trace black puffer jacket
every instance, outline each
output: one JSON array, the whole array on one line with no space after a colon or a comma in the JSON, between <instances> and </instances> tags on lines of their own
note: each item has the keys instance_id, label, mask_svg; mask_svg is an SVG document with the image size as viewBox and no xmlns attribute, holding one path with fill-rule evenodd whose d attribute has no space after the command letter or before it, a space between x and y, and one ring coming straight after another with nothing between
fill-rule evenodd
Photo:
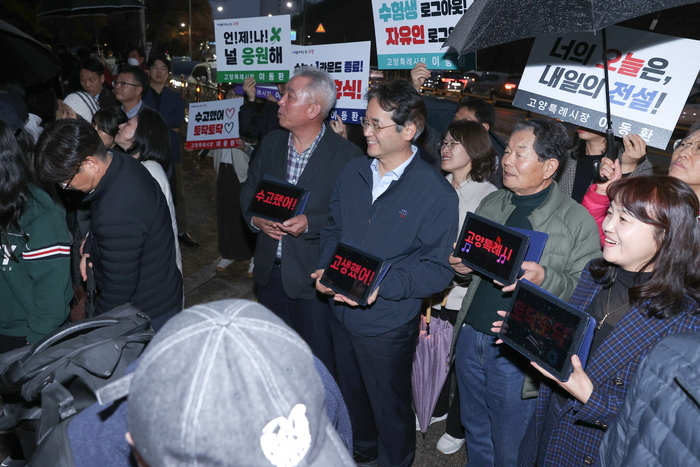
<instances>
[{"instance_id":1,"label":"black puffer jacket","mask_svg":"<svg viewBox=\"0 0 700 467\"><path fill-rule=\"evenodd\" d=\"M624 405L612 426L608 429L600 449L600 467L688 467L700 465L700 371L700 333L682 333L669 336L660 341L641 364L631 385Z\"/></svg>"},{"instance_id":2,"label":"black puffer jacket","mask_svg":"<svg viewBox=\"0 0 700 467\"><path fill-rule=\"evenodd\" d=\"M85 202L90 203L91 229L87 239L85 250L93 264L97 288L96 315L128 302L148 314L152 319L174 310L180 309L182 305L182 276L176 265L174 239L170 215L166 200L157 182L138 161L122 153L114 152L111 164L95 190L85 197Z\"/></svg>"}]
</instances>

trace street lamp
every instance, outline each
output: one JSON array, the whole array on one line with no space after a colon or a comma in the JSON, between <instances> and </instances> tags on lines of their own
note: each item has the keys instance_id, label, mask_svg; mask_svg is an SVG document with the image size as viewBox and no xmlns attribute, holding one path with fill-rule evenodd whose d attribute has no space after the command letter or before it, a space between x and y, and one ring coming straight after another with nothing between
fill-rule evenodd
<instances>
[{"instance_id":1,"label":"street lamp","mask_svg":"<svg viewBox=\"0 0 700 467\"><path fill-rule=\"evenodd\" d=\"M192 7L191 5L192 1L188 0L189 14L188 38L189 40L189 59L192 60L192 27L191 29L192 21Z\"/></svg>"},{"instance_id":2,"label":"street lamp","mask_svg":"<svg viewBox=\"0 0 700 467\"><path fill-rule=\"evenodd\" d=\"M305 33L305 0L301 0L301 5L302 23L301 32L299 36L300 36L301 40L301 45L305 45L304 31ZM294 4L294 3L290 1L286 3L286 5L289 9L293 8Z\"/></svg>"},{"instance_id":3,"label":"street lamp","mask_svg":"<svg viewBox=\"0 0 700 467\"><path fill-rule=\"evenodd\" d=\"M220 5L217 9L217 11L221 12L223 11L223 7L221 6Z\"/></svg>"}]
</instances>

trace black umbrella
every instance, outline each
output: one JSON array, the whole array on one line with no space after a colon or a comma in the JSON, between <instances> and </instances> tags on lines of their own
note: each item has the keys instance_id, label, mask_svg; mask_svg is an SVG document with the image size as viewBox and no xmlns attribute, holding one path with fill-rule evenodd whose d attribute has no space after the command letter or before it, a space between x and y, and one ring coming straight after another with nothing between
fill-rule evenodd
<instances>
[{"instance_id":1,"label":"black umbrella","mask_svg":"<svg viewBox=\"0 0 700 467\"><path fill-rule=\"evenodd\" d=\"M138 0L53 0L47 1L45 0L41 7L37 17L58 16L104 15L112 13L137 11L146 7Z\"/></svg>"},{"instance_id":2,"label":"black umbrella","mask_svg":"<svg viewBox=\"0 0 700 467\"><path fill-rule=\"evenodd\" d=\"M699 0L536 0L523 1L502 0L476 0L465 12L444 44L455 48L461 55L487 47L520 39L556 33L575 32L593 32L622 21L669 8L694 3Z\"/></svg>"},{"instance_id":3,"label":"black umbrella","mask_svg":"<svg viewBox=\"0 0 700 467\"><path fill-rule=\"evenodd\" d=\"M45 81L55 76L60 70L60 62L50 49L13 26L0 20L0 62L4 63L0 70L0 79L10 79L18 82L22 85L27 86Z\"/></svg>"},{"instance_id":4,"label":"black umbrella","mask_svg":"<svg viewBox=\"0 0 700 467\"><path fill-rule=\"evenodd\" d=\"M520 39L557 33L602 31L606 96L608 129L608 157L614 158L613 142L614 136L610 114L607 60L606 49L605 27L625 20L666 9L697 2L697 0L536 0L523 1L503 0L475 0L456 25L444 45L454 47L461 55L487 47Z\"/></svg>"}]
</instances>

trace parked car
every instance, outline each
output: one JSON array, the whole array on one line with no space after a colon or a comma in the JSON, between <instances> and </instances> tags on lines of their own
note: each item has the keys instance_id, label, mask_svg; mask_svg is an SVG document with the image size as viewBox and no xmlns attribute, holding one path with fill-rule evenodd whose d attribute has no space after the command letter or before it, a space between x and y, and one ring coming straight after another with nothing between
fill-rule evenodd
<instances>
[{"instance_id":1,"label":"parked car","mask_svg":"<svg viewBox=\"0 0 700 467\"><path fill-rule=\"evenodd\" d=\"M465 88L463 94L480 96L484 96L493 99L497 88L505 84L509 76L507 73L493 72L484 72L483 74L477 77L475 81L470 82Z\"/></svg>"},{"instance_id":2,"label":"parked car","mask_svg":"<svg viewBox=\"0 0 700 467\"><path fill-rule=\"evenodd\" d=\"M679 119L677 125L685 125L689 126L693 124L696 120L700 119L700 92L698 92L690 95L685 104Z\"/></svg>"},{"instance_id":3,"label":"parked car","mask_svg":"<svg viewBox=\"0 0 700 467\"><path fill-rule=\"evenodd\" d=\"M426 79L421 87L421 93L426 94L435 94L437 87L441 77L441 71L431 71L430 77L426 78Z\"/></svg>"},{"instance_id":4,"label":"parked car","mask_svg":"<svg viewBox=\"0 0 700 467\"><path fill-rule=\"evenodd\" d=\"M195 66L200 63L199 61L183 60L174 60L171 63L171 76L169 83L171 88L182 95L183 99L185 99L185 82L192 72Z\"/></svg>"},{"instance_id":5,"label":"parked car","mask_svg":"<svg viewBox=\"0 0 700 467\"><path fill-rule=\"evenodd\" d=\"M465 72L461 71L448 71L443 73L438 84L435 94L444 96L450 94L455 94L459 97L465 87L469 85L479 77L479 73L474 71Z\"/></svg>"},{"instance_id":6,"label":"parked car","mask_svg":"<svg viewBox=\"0 0 700 467\"><path fill-rule=\"evenodd\" d=\"M227 90L234 85L231 83L218 83L217 78L216 61L207 61L194 66L190 75L185 79L181 79L183 90L183 98L187 104L195 102L203 102L223 99Z\"/></svg>"},{"instance_id":7,"label":"parked car","mask_svg":"<svg viewBox=\"0 0 700 467\"><path fill-rule=\"evenodd\" d=\"M501 100L512 102L514 98L520 83L521 77L520 75L511 75L507 77L504 83L494 88L493 93L491 97L494 101Z\"/></svg>"}]
</instances>

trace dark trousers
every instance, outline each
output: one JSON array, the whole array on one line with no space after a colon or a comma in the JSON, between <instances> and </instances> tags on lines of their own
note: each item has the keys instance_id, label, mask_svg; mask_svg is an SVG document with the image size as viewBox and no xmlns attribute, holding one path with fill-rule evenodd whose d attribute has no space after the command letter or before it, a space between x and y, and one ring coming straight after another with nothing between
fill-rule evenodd
<instances>
[{"instance_id":1,"label":"dark trousers","mask_svg":"<svg viewBox=\"0 0 700 467\"><path fill-rule=\"evenodd\" d=\"M171 189L176 213L176 221L179 235L187 231L186 212L186 202L184 194L184 176L181 162L172 164L172 175L170 178Z\"/></svg>"},{"instance_id":2,"label":"dark trousers","mask_svg":"<svg viewBox=\"0 0 700 467\"><path fill-rule=\"evenodd\" d=\"M369 457L378 456L380 467L409 466L413 463L416 444L415 417L412 405L411 372L419 330L419 316L391 331L375 336L364 337L351 335L337 319L331 317L331 329L338 373L337 381L349 411L353 430L354 451Z\"/></svg>"},{"instance_id":3,"label":"dark trousers","mask_svg":"<svg viewBox=\"0 0 700 467\"><path fill-rule=\"evenodd\" d=\"M257 286L257 296L259 303L271 310L300 335L310 347L315 356L321 360L332 375L336 377L335 364L330 329L330 322L331 310L327 300L323 298L314 300L292 299L287 296L283 288L281 273L281 268L276 264L272 269L268 283L266 287Z\"/></svg>"},{"instance_id":4,"label":"dark trousers","mask_svg":"<svg viewBox=\"0 0 700 467\"><path fill-rule=\"evenodd\" d=\"M243 217L240 202L241 185L232 164L220 163L217 181L216 206L217 212L218 242L219 251L223 258L235 260L249 260L254 254L256 236L247 225Z\"/></svg>"}]
</instances>

